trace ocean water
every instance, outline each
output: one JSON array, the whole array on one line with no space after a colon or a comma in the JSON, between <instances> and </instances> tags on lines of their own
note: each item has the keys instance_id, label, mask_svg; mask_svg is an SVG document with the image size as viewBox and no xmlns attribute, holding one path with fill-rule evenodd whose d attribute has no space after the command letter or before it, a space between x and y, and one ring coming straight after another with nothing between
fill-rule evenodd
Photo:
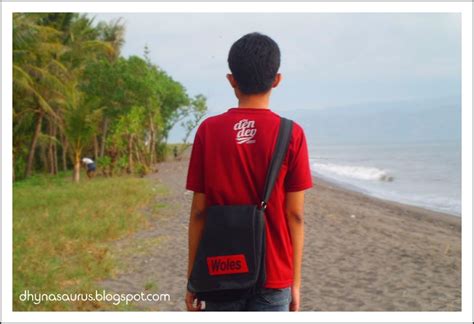
<instances>
[{"instance_id":1,"label":"ocean water","mask_svg":"<svg viewBox=\"0 0 474 324\"><path fill-rule=\"evenodd\" d=\"M461 96L455 95L450 97L427 98L381 102L355 103L351 105L301 109L297 107L287 107L281 110L271 108L279 114L295 121L304 129L308 144L312 173L347 187L377 197L461 216ZM184 133L182 128L174 136L181 139Z\"/></svg>"},{"instance_id":2,"label":"ocean water","mask_svg":"<svg viewBox=\"0 0 474 324\"><path fill-rule=\"evenodd\" d=\"M313 174L347 187L360 191L372 196L444 212L459 216L461 215L461 141L439 141L396 144L360 144L340 145L336 144L326 145L314 143L308 140L311 167Z\"/></svg>"}]
</instances>

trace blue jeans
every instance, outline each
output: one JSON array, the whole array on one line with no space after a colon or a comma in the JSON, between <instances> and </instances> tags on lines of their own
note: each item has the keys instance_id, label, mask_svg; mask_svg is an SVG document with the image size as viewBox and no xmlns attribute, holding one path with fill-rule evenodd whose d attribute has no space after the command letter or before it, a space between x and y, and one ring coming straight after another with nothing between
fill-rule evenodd
<instances>
[{"instance_id":1,"label":"blue jeans","mask_svg":"<svg viewBox=\"0 0 474 324\"><path fill-rule=\"evenodd\" d=\"M289 305L291 301L291 287L278 289L267 288L263 288L254 295L234 301L228 302L206 302L205 310L208 311L289 311Z\"/></svg>"}]
</instances>

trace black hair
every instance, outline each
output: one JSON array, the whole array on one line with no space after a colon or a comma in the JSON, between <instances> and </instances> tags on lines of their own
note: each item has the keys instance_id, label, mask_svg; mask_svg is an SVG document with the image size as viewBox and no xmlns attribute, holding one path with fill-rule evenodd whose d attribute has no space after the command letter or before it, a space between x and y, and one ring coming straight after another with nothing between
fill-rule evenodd
<instances>
[{"instance_id":1,"label":"black hair","mask_svg":"<svg viewBox=\"0 0 474 324\"><path fill-rule=\"evenodd\" d=\"M277 43L269 37L260 33L254 32L245 35L236 41L232 46L229 52L228 59L229 67L236 81L241 92L245 94L255 94L264 93L270 90L274 81L280 65L280 50Z\"/></svg>"}]
</instances>

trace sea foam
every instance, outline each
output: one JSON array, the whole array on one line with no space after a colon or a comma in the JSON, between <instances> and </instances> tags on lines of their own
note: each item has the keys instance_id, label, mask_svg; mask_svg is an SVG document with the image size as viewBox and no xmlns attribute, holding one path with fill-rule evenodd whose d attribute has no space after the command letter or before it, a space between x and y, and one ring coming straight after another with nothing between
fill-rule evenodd
<instances>
[{"instance_id":1,"label":"sea foam","mask_svg":"<svg viewBox=\"0 0 474 324\"><path fill-rule=\"evenodd\" d=\"M373 167L342 165L327 163L312 163L312 171L323 174L329 176L334 175L347 178L352 178L361 180L376 181L385 181L389 182L394 180L394 177L388 173L388 171L380 169Z\"/></svg>"}]
</instances>

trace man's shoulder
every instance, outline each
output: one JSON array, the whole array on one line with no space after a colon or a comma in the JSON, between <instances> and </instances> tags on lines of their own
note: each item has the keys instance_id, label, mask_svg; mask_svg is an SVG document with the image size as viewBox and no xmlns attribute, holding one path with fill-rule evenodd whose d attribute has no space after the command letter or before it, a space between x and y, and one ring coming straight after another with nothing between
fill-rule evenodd
<instances>
[{"instance_id":1,"label":"man's shoulder","mask_svg":"<svg viewBox=\"0 0 474 324\"><path fill-rule=\"evenodd\" d=\"M208 127L210 125L214 123L215 123L216 120L221 114L217 115L215 115L206 117L200 124L197 131L200 132L204 131L204 129Z\"/></svg>"},{"instance_id":2,"label":"man's shoulder","mask_svg":"<svg viewBox=\"0 0 474 324\"><path fill-rule=\"evenodd\" d=\"M213 126L220 124L220 122L225 113L221 113L221 114L214 115L206 117L200 124L197 129L197 135L198 133L201 137L206 131L206 129L208 130L213 128Z\"/></svg>"},{"instance_id":3,"label":"man's shoulder","mask_svg":"<svg viewBox=\"0 0 474 324\"><path fill-rule=\"evenodd\" d=\"M278 115L279 117L286 118L292 121L293 126L292 127L292 133L293 137L298 137L304 135L304 131L302 127L299 123L292 119L287 117Z\"/></svg>"},{"instance_id":4,"label":"man's shoulder","mask_svg":"<svg viewBox=\"0 0 474 324\"><path fill-rule=\"evenodd\" d=\"M206 125L214 123L219 120L223 117L225 113L222 113L220 114L209 116L203 120L202 124L204 124Z\"/></svg>"},{"instance_id":5,"label":"man's shoulder","mask_svg":"<svg viewBox=\"0 0 474 324\"><path fill-rule=\"evenodd\" d=\"M305 133L304 132L304 131L301 125L293 120L293 127L294 131L295 131L299 134Z\"/></svg>"}]
</instances>

